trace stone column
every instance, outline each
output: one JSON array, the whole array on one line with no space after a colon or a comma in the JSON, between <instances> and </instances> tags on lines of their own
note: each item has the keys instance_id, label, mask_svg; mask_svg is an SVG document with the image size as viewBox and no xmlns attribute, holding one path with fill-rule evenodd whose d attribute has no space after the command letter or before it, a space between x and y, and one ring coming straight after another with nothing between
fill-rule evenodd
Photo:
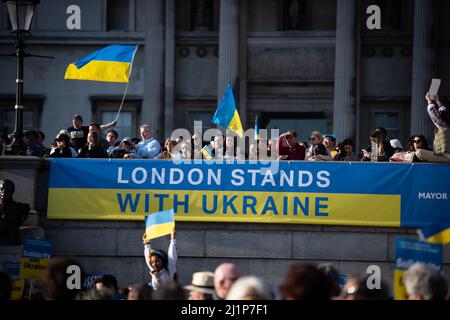
<instances>
[{"instance_id":1,"label":"stone column","mask_svg":"<svg viewBox=\"0 0 450 320\"><path fill-rule=\"evenodd\" d=\"M433 125L427 114L426 109L427 104L424 97L429 88L433 74L434 65L436 57L436 52L433 43L433 0L415 0L413 52L412 81L411 106L411 134L424 134L429 141L432 141L432 135Z\"/></svg>"},{"instance_id":2,"label":"stone column","mask_svg":"<svg viewBox=\"0 0 450 320\"><path fill-rule=\"evenodd\" d=\"M166 6L165 10L166 14L165 29L165 98L164 121L165 137L170 137L172 132L174 129L174 105L175 69L175 0L166 0Z\"/></svg>"},{"instance_id":3,"label":"stone column","mask_svg":"<svg viewBox=\"0 0 450 320\"><path fill-rule=\"evenodd\" d=\"M248 17L247 0L240 0L240 29L239 33L240 35L239 64L240 68L239 73L240 74L239 79L240 88L239 95L239 112L242 123L244 130L248 128L247 123L247 76L248 42L248 38L247 34L248 30ZM254 128L254 123L249 126Z\"/></svg>"},{"instance_id":4,"label":"stone column","mask_svg":"<svg viewBox=\"0 0 450 320\"><path fill-rule=\"evenodd\" d=\"M240 5L238 0L220 0L220 15L219 38L219 54L218 87L218 100L221 99L226 88L227 83L230 81L233 86L234 92L236 99L238 91L235 90L239 88L239 9Z\"/></svg>"},{"instance_id":5,"label":"stone column","mask_svg":"<svg viewBox=\"0 0 450 320\"><path fill-rule=\"evenodd\" d=\"M338 142L346 138L355 138L356 118L355 120L356 78L356 29L356 0L337 0L337 7L336 40L335 51L335 71L333 121L334 132Z\"/></svg>"},{"instance_id":6,"label":"stone column","mask_svg":"<svg viewBox=\"0 0 450 320\"><path fill-rule=\"evenodd\" d=\"M145 68L144 99L141 115L141 123L150 124L156 138L159 139L163 138L164 132L163 130L164 122L162 109L164 105L164 68L165 30L164 19L165 13L164 0L146 0L146 7L145 44L145 59L144 64Z\"/></svg>"}]
</instances>

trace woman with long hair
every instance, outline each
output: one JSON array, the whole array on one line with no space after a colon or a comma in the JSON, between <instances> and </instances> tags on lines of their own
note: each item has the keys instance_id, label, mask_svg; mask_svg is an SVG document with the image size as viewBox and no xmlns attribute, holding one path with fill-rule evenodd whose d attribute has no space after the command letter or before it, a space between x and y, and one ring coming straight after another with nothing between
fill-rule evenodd
<instances>
[{"instance_id":1,"label":"woman with long hair","mask_svg":"<svg viewBox=\"0 0 450 320\"><path fill-rule=\"evenodd\" d=\"M358 159L356 155L353 151L354 144L353 143L352 139L348 138L342 141L339 145L339 152L335 157L333 160L338 161L357 161Z\"/></svg>"},{"instance_id":2,"label":"woman with long hair","mask_svg":"<svg viewBox=\"0 0 450 320\"><path fill-rule=\"evenodd\" d=\"M420 134L416 134L412 136L411 136L409 140L409 151L413 151L414 152L420 149L422 149L429 150L429 146L427 141L424 135Z\"/></svg>"},{"instance_id":3,"label":"woman with long hair","mask_svg":"<svg viewBox=\"0 0 450 320\"><path fill-rule=\"evenodd\" d=\"M324 148L320 147L316 147L319 145L323 145L323 141L324 139L321 133L317 131L313 131L312 133L311 131L309 142L310 140L310 145L306 151L306 153L305 160L312 161L329 161L333 160L327 149L325 147L326 153L326 155L320 152L316 151Z\"/></svg>"},{"instance_id":4,"label":"woman with long hair","mask_svg":"<svg viewBox=\"0 0 450 320\"><path fill-rule=\"evenodd\" d=\"M384 128L377 128L371 133L370 137L371 145L365 150L363 150L363 154L362 161L371 161L388 162L390 158L394 154L394 150L390 144L385 138L386 136ZM375 148L372 153L372 147Z\"/></svg>"}]
</instances>

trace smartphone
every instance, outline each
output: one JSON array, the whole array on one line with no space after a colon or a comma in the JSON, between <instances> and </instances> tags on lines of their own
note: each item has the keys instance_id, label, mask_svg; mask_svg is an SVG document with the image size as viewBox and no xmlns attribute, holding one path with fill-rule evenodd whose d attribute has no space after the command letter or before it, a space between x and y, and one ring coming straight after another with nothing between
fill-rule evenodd
<instances>
[{"instance_id":1,"label":"smartphone","mask_svg":"<svg viewBox=\"0 0 450 320\"><path fill-rule=\"evenodd\" d=\"M361 150L363 153L367 153L369 152L365 149L361 149Z\"/></svg>"}]
</instances>

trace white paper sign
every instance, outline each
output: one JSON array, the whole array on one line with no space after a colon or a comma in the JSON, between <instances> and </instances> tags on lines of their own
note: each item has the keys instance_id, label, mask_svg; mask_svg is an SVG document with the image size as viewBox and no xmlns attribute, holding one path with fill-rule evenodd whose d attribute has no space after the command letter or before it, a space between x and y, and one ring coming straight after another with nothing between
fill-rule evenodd
<instances>
[{"instance_id":1,"label":"white paper sign","mask_svg":"<svg viewBox=\"0 0 450 320\"><path fill-rule=\"evenodd\" d=\"M432 97L436 96L438 92L441 83L441 79L434 79L433 77L430 87L429 92L431 96Z\"/></svg>"}]
</instances>

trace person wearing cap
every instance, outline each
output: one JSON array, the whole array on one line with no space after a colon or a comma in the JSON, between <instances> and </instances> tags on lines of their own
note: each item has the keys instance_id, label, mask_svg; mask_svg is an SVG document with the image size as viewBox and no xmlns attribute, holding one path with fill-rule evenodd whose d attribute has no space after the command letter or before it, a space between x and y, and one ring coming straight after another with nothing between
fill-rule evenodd
<instances>
[{"instance_id":1,"label":"person wearing cap","mask_svg":"<svg viewBox=\"0 0 450 320\"><path fill-rule=\"evenodd\" d=\"M185 286L184 289L189 290L189 300L213 300L213 294L215 293L214 286L214 273L209 271L202 271L193 273L192 281L190 285Z\"/></svg>"},{"instance_id":2,"label":"person wearing cap","mask_svg":"<svg viewBox=\"0 0 450 320\"><path fill-rule=\"evenodd\" d=\"M50 153L50 157L61 158L71 158L72 156L72 152L70 148L70 138L68 135L64 134L59 134L54 140L56 143L56 148Z\"/></svg>"},{"instance_id":3,"label":"person wearing cap","mask_svg":"<svg viewBox=\"0 0 450 320\"><path fill-rule=\"evenodd\" d=\"M435 162L450 162L450 132L449 128L450 120L450 114L446 107L441 102L438 96L432 97L428 92L425 97L428 103L427 110L429 116L435 126L435 133L433 145L433 151L430 151L422 149L417 150L415 155L420 161ZM438 107L432 102L435 101Z\"/></svg>"},{"instance_id":4,"label":"person wearing cap","mask_svg":"<svg viewBox=\"0 0 450 320\"><path fill-rule=\"evenodd\" d=\"M402 152L403 152L404 149L399 139L391 139L390 142L390 144L394 150L395 153Z\"/></svg>"}]
</instances>

